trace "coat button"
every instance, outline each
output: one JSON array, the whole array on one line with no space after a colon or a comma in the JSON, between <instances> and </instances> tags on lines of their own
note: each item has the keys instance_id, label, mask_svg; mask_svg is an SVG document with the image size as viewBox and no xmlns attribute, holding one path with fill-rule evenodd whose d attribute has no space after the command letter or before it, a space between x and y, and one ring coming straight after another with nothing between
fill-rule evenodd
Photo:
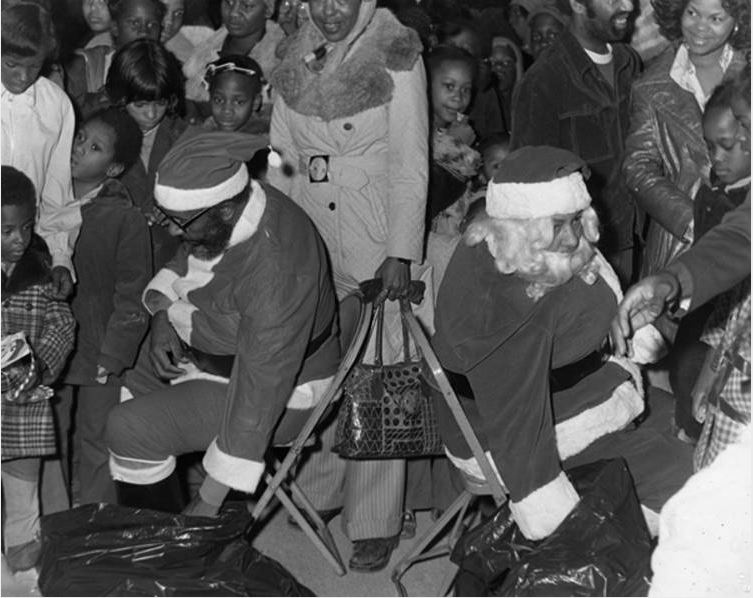
<instances>
[{"instance_id":1,"label":"coat button","mask_svg":"<svg viewBox=\"0 0 753 598\"><path fill-rule=\"evenodd\" d=\"M334 211L336 208L336 206L334 202L330 202L328 205L328 208L332 211Z\"/></svg>"},{"instance_id":2,"label":"coat button","mask_svg":"<svg viewBox=\"0 0 753 598\"><path fill-rule=\"evenodd\" d=\"M32 303L29 302L25 304L25 307L26 311L32 311L33 307Z\"/></svg>"},{"instance_id":3,"label":"coat button","mask_svg":"<svg viewBox=\"0 0 753 598\"><path fill-rule=\"evenodd\" d=\"M353 129L353 127L352 123L348 122L346 122L345 124L344 122L343 128L347 131L349 131Z\"/></svg>"}]
</instances>

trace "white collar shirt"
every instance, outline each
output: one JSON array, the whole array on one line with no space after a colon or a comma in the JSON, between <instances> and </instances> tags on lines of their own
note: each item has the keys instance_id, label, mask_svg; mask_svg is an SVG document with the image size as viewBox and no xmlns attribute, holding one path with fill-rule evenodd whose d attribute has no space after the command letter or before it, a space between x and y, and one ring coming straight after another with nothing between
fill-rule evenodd
<instances>
[{"instance_id":1,"label":"white collar shirt","mask_svg":"<svg viewBox=\"0 0 753 598\"><path fill-rule=\"evenodd\" d=\"M38 195L36 232L46 241L51 253L54 266L63 265L73 273L71 258L81 221L79 204L73 198L70 163L75 123L73 107L63 90L46 78L41 77L22 94L13 94L0 84L0 119L1 123L0 156L3 165L12 166L27 175L34 185Z\"/></svg>"}]
</instances>

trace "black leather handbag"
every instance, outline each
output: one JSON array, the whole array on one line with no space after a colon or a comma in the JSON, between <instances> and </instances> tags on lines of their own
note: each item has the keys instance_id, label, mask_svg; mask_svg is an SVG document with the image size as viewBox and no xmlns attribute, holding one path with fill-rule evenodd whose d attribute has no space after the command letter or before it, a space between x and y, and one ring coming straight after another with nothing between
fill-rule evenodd
<instances>
[{"instance_id":1,"label":"black leather handbag","mask_svg":"<svg viewBox=\"0 0 753 598\"><path fill-rule=\"evenodd\" d=\"M375 364L363 364L363 353L344 383L343 400L340 407L333 450L343 457L350 459L396 459L441 454L444 448L437 427L434 402L438 392L419 352L416 361L410 361L409 334L404 314L412 309L408 300L401 300L404 361L393 365L383 365L382 352L384 314L384 301L377 306L372 324L372 333L376 321L376 341Z\"/></svg>"}]
</instances>

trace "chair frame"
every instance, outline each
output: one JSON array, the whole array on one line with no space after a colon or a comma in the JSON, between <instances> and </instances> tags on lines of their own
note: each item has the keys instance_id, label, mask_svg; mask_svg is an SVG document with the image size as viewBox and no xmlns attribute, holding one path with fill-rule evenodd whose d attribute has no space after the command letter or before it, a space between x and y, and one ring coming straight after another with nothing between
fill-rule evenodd
<instances>
[{"instance_id":1,"label":"chair frame","mask_svg":"<svg viewBox=\"0 0 753 598\"><path fill-rule=\"evenodd\" d=\"M507 501L507 492L496 474L467 417L423 329L414 314L410 312L405 314L409 330L443 396L484 475L485 484L476 486L466 483L462 493L423 536L414 543L410 550L393 568L391 578L400 596L408 595L401 578L413 564L449 554L462 533L467 511L478 496L491 495L498 507ZM451 587L457 572L457 567L451 567L444 576L438 591L434 595L445 596ZM455 522L445 543L425 552L435 539L454 518Z\"/></svg>"},{"instance_id":2,"label":"chair frame","mask_svg":"<svg viewBox=\"0 0 753 598\"><path fill-rule=\"evenodd\" d=\"M349 294L342 302L353 296L359 300L359 315L353 336L333 378L323 397L314 408L295 440L289 448L282 462L274 459L275 474L265 473L266 488L252 511L250 523L245 532L245 536L250 540L254 526L259 522L273 497L277 498L324 557L333 567L338 575L345 575L346 569L330 531L312 504L292 478L291 470L300 457L309 438L331 404L337 401L343 384L360 353L368 334L374 309L372 294L359 289Z\"/></svg>"}]
</instances>

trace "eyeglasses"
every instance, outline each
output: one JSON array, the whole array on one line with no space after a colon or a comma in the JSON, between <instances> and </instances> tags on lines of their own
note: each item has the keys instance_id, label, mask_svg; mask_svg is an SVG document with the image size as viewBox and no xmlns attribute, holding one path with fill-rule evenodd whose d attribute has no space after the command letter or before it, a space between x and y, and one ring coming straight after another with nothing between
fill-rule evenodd
<instances>
[{"instance_id":1,"label":"eyeglasses","mask_svg":"<svg viewBox=\"0 0 753 598\"><path fill-rule=\"evenodd\" d=\"M216 206L210 206L200 211L194 215L186 219L180 219L167 213L163 208L156 204L155 205L155 213L159 216L158 221L160 224L164 225L166 220L178 227L184 234L192 224Z\"/></svg>"},{"instance_id":2,"label":"eyeglasses","mask_svg":"<svg viewBox=\"0 0 753 598\"><path fill-rule=\"evenodd\" d=\"M238 72L252 77L257 76L259 79L263 86L265 82L261 74L255 70L236 65L234 62L230 61L219 65L211 64L206 69L203 80L204 86L208 89L212 79L219 74L225 72Z\"/></svg>"}]
</instances>

